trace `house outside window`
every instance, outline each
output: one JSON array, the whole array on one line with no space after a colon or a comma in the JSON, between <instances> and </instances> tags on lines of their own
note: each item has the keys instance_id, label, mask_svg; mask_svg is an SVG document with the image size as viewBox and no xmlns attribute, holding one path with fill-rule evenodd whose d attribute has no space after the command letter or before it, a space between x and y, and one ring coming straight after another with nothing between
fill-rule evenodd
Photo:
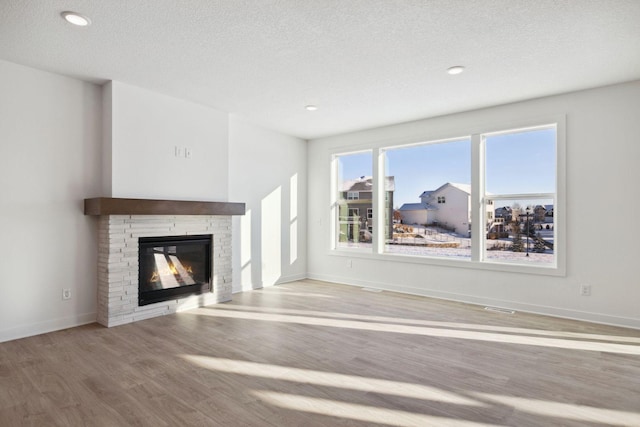
<instances>
[{"instance_id":1,"label":"house outside window","mask_svg":"<svg viewBox=\"0 0 640 427\"><path fill-rule=\"evenodd\" d=\"M335 239L333 244L336 249L356 249L368 252L372 251L372 240L376 211L373 204L374 200L373 194L374 188L372 168L372 153L370 149L362 152L333 155L332 161L336 182L334 190L335 198L332 204L336 221L333 225ZM389 223L384 225L384 235L391 237L392 230L391 226L393 207L394 177L387 177L384 181L384 207L383 218L389 218Z\"/></svg>"},{"instance_id":2,"label":"house outside window","mask_svg":"<svg viewBox=\"0 0 640 427\"><path fill-rule=\"evenodd\" d=\"M332 226L334 238L332 244L336 249L345 249L367 251L371 251L371 233L366 231L365 218L360 217L359 212L368 207L372 207L371 202L372 187L370 179L372 172L372 150L367 150L359 152L342 154L333 156L332 165L334 169L335 185L332 205L333 215L335 222Z\"/></svg>"},{"instance_id":3,"label":"house outside window","mask_svg":"<svg viewBox=\"0 0 640 427\"><path fill-rule=\"evenodd\" d=\"M393 224L393 237L385 241L384 252L390 254L403 254L410 253L417 256L444 258L470 259L470 245L468 229L470 221L470 187L471 142L468 137L451 140L431 141L403 146L384 147L385 173L396 177L396 194L409 189L415 192L416 200L406 197L402 200L398 209L401 221ZM432 187L432 182L439 183Z\"/></svg>"}]
</instances>

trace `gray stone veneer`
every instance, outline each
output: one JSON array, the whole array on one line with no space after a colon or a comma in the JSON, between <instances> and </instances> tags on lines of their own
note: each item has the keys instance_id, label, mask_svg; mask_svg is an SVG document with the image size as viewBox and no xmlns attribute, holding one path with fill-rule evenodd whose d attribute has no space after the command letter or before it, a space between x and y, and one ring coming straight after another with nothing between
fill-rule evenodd
<instances>
[{"instance_id":1,"label":"gray stone veneer","mask_svg":"<svg viewBox=\"0 0 640 427\"><path fill-rule=\"evenodd\" d=\"M232 300L232 283L231 216L140 215L109 215L100 216L98 230L98 311L97 320L100 324L110 327L197 307ZM199 234L213 234L212 257L212 292L138 307L138 237L197 235Z\"/></svg>"}]
</instances>

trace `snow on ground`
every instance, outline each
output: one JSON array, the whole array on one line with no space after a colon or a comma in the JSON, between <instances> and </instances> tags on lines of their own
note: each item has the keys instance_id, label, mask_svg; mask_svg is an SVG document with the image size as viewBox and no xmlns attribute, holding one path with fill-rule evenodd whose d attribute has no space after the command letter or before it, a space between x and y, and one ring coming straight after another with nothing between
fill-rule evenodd
<instances>
[{"instance_id":1,"label":"snow on ground","mask_svg":"<svg viewBox=\"0 0 640 427\"><path fill-rule=\"evenodd\" d=\"M415 256L446 257L444 258L465 259L470 260L471 256L471 252L470 248L443 248L395 244L393 245L385 245L385 252L395 254ZM553 254L543 253L544 254L530 252L528 258L525 252L497 251L486 251L486 260L540 264L552 264L554 259ZM371 243L360 243L356 245L347 245L341 244L340 247L361 248L365 248L372 249Z\"/></svg>"},{"instance_id":2,"label":"snow on ground","mask_svg":"<svg viewBox=\"0 0 640 427\"><path fill-rule=\"evenodd\" d=\"M395 254L414 256L439 257L471 260L471 239L452 232L441 230L435 233L431 227L426 229L422 226L413 226L413 233L423 237L414 237L410 234L405 237L399 237L393 240L395 244L385 244L385 252ZM554 260L553 252L549 249L544 253L532 252L533 244L531 240L529 256L524 252L514 252L507 250L486 250L486 259L490 261L535 264L552 264ZM339 243L339 248L361 248L372 249L372 243L344 243ZM500 239L498 240L487 240L487 249L496 245L511 245L511 239ZM458 248L438 247L426 247L426 243L458 243ZM540 235L547 240L553 242L553 232L551 231L550 235Z\"/></svg>"},{"instance_id":3,"label":"snow on ground","mask_svg":"<svg viewBox=\"0 0 640 427\"><path fill-rule=\"evenodd\" d=\"M417 246L395 245L385 245L385 251L389 253L418 256L432 256L453 258L460 259L470 259L471 255L471 251L470 248L443 248L433 247Z\"/></svg>"}]
</instances>

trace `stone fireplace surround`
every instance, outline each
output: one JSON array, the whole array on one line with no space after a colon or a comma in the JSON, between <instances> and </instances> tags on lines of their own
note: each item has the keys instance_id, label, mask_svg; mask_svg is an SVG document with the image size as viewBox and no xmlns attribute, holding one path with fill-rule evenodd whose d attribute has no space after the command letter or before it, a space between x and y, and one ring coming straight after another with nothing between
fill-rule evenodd
<instances>
[{"instance_id":1,"label":"stone fireplace surround","mask_svg":"<svg viewBox=\"0 0 640 427\"><path fill-rule=\"evenodd\" d=\"M85 200L85 215L98 215L98 323L110 327L184 310L231 300L232 292L231 216L244 214L245 206L241 203L162 201L157 200L100 198ZM138 238L143 237L195 235L212 234L212 291L138 307Z\"/></svg>"}]
</instances>

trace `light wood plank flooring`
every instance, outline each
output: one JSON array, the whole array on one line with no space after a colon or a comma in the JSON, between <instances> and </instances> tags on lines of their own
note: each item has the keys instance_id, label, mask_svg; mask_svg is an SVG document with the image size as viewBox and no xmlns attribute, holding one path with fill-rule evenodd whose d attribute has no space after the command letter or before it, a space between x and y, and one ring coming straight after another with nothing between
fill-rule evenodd
<instances>
[{"instance_id":1,"label":"light wood plank flooring","mask_svg":"<svg viewBox=\"0 0 640 427\"><path fill-rule=\"evenodd\" d=\"M301 281L236 295L231 302L108 329L94 324L0 344L0 426L350 426L469 426L492 425L527 426L588 426L617 425L640 426L640 331L518 313L511 315L486 311L481 307L387 292L373 293L354 287L311 281Z\"/></svg>"}]
</instances>

